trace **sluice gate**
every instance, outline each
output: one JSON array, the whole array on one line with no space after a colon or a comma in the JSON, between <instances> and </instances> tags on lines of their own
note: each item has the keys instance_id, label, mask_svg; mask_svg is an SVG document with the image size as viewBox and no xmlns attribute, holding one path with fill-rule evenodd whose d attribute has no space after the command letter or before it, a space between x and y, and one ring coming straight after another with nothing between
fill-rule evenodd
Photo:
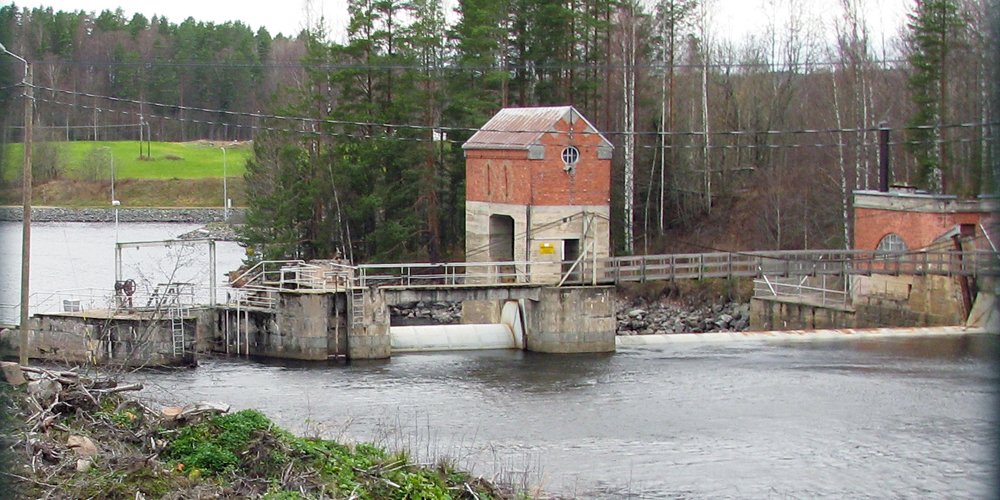
<instances>
[{"instance_id":1,"label":"sluice gate","mask_svg":"<svg viewBox=\"0 0 1000 500\"><path fill-rule=\"evenodd\" d=\"M512 349L525 349L524 326L521 303L515 301L507 301L502 308L500 323L494 324L423 325L419 326L390 326L390 344L392 353L467 350Z\"/></svg>"}]
</instances>

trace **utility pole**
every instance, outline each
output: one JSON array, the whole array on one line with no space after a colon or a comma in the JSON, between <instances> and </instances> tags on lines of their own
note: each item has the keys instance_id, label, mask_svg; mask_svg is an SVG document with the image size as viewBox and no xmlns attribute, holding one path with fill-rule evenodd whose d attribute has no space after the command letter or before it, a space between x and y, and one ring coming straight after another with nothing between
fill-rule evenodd
<instances>
[{"instance_id":1,"label":"utility pole","mask_svg":"<svg viewBox=\"0 0 1000 500\"><path fill-rule=\"evenodd\" d=\"M227 186L227 170L226 151L225 146L221 148L223 155L223 179L224 201L224 221L228 222L229 210L229 202Z\"/></svg>"},{"instance_id":2,"label":"utility pole","mask_svg":"<svg viewBox=\"0 0 1000 500\"><path fill-rule=\"evenodd\" d=\"M19 362L23 367L28 364L29 319L30 267L30 238L32 187L32 141L33 119L33 82L31 65L23 58L9 51L0 43L0 53L5 53L21 61L25 67L25 74L22 84L24 88L24 148L22 182L22 197L23 201L22 214L22 249L21 272L20 310L19 337Z\"/></svg>"}]
</instances>

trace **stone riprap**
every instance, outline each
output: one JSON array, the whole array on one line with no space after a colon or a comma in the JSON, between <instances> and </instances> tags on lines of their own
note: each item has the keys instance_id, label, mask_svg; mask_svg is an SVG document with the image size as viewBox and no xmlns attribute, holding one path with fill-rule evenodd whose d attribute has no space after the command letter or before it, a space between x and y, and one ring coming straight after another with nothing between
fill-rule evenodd
<instances>
[{"instance_id":1,"label":"stone riprap","mask_svg":"<svg viewBox=\"0 0 1000 500\"><path fill-rule=\"evenodd\" d=\"M389 306L389 310L394 324L407 325L432 324L455 324L461 322L462 302L435 302L431 303L420 301L416 302Z\"/></svg>"},{"instance_id":2,"label":"stone riprap","mask_svg":"<svg viewBox=\"0 0 1000 500\"><path fill-rule=\"evenodd\" d=\"M660 301L651 303L641 298L627 300L619 300L616 305L617 335L631 335L741 331L749 330L750 322L750 304L731 302L688 307L665 301ZM413 302L389 307L394 325L413 325L456 324L461 322L461 302Z\"/></svg>"},{"instance_id":3,"label":"stone riprap","mask_svg":"<svg viewBox=\"0 0 1000 500\"><path fill-rule=\"evenodd\" d=\"M223 221L225 211L221 208L118 208L118 222L173 222L204 223ZM115 210L111 208L76 208L54 207L32 207L32 221L37 222L115 222ZM0 221L22 221L22 211L21 207L0 207ZM238 222L244 219L244 209L230 209L230 222Z\"/></svg>"},{"instance_id":4,"label":"stone riprap","mask_svg":"<svg viewBox=\"0 0 1000 500\"><path fill-rule=\"evenodd\" d=\"M743 331L750 328L750 304L732 302L693 306L685 306L667 301L649 302L642 298L619 301L617 309L618 335L633 335Z\"/></svg>"}]
</instances>

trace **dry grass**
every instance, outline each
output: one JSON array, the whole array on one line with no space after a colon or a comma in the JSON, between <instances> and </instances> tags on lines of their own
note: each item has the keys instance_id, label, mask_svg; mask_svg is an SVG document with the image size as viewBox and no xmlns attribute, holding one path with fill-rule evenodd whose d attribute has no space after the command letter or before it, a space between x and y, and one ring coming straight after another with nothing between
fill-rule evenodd
<instances>
[{"instance_id":1,"label":"dry grass","mask_svg":"<svg viewBox=\"0 0 1000 500\"><path fill-rule=\"evenodd\" d=\"M116 183L116 198L121 201L123 207L222 207L223 193L222 178L204 178L200 179L126 179ZM33 204L42 206L91 207L109 207L111 198L109 182L57 179L33 186ZM242 178L229 177L228 182L228 193L235 207L245 206L245 184ZM21 201L20 186L8 184L0 189L0 205L19 205Z\"/></svg>"}]
</instances>

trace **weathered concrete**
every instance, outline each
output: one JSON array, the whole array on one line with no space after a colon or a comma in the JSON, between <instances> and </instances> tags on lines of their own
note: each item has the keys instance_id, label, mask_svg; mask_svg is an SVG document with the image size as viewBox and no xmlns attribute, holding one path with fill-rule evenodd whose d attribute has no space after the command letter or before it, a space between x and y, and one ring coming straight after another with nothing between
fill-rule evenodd
<instances>
[{"instance_id":1,"label":"weathered concrete","mask_svg":"<svg viewBox=\"0 0 1000 500\"><path fill-rule=\"evenodd\" d=\"M538 300L540 287L536 285L512 285L502 287L475 285L459 285L436 287L432 286L384 287L379 288L387 305L405 304L419 301L430 302L500 301L525 299Z\"/></svg>"},{"instance_id":2,"label":"weathered concrete","mask_svg":"<svg viewBox=\"0 0 1000 500\"><path fill-rule=\"evenodd\" d=\"M967 315L963 308L961 289L958 279L941 276L894 276L877 274L869 276L852 276L852 307L827 306L785 298L765 297L754 297L751 302L751 330L819 329L830 328L930 327L966 324Z\"/></svg>"},{"instance_id":3,"label":"weathered concrete","mask_svg":"<svg viewBox=\"0 0 1000 500\"><path fill-rule=\"evenodd\" d=\"M500 323L500 319L503 301L493 300L470 300L462 302L462 309L461 324L495 324Z\"/></svg>"},{"instance_id":4,"label":"weathered concrete","mask_svg":"<svg viewBox=\"0 0 1000 500\"><path fill-rule=\"evenodd\" d=\"M489 216L494 215L505 215L513 218L514 226L514 261L532 261L530 268L514 267L504 272L529 278L532 283L555 285L560 281L565 251L564 242L568 239L579 239L582 246L596 240L597 259L609 257L610 245L606 235L610 234L609 209L607 205L579 206L527 206L514 204L466 201L466 235L467 259L470 263L493 261L487 250L490 246L490 233Z\"/></svg>"},{"instance_id":5,"label":"weathered concrete","mask_svg":"<svg viewBox=\"0 0 1000 500\"><path fill-rule=\"evenodd\" d=\"M185 353L180 356L173 356L172 334L169 320L161 317L155 318L148 314L123 314L115 315L76 313L41 314L33 316L28 354L30 358L69 363L115 364L127 366L160 366L190 364L194 362L194 353L191 348L197 320L194 316L184 320L185 338Z\"/></svg>"},{"instance_id":6,"label":"weathered concrete","mask_svg":"<svg viewBox=\"0 0 1000 500\"><path fill-rule=\"evenodd\" d=\"M911 326L940 326L964 324L967 316L963 308L962 292L958 279L939 276L899 276L874 275L852 277L852 296L854 307L857 312L856 327Z\"/></svg>"},{"instance_id":7,"label":"weathered concrete","mask_svg":"<svg viewBox=\"0 0 1000 500\"><path fill-rule=\"evenodd\" d=\"M364 292L363 318L360 325L348 328L348 357L353 360L368 359L388 359L391 355L390 316L384 294L378 289L369 289Z\"/></svg>"},{"instance_id":8,"label":"weathered concrete","mask_svg":"<svg viewBox=\"0 0 1000 500\"><path fill-rule=\"evenodd\" d=\"M527 301L525 315L528 328L525 336L526 349L530 351L552 353L574 353L615 352L616 323L614 299L615 287L556 287L542 288L539 301Z\"/></svg>"},{"instance_id":9,"label":"weathered concrete","mask_svg":"<svg viewBox=\"0 0 1000 500\"><path fill-rule=\"evenodd\" d=\"M755 297L751 300L750 323L750 329L759 331L782 330L809 329L850 328L855 326L855 311L850 307L826 306L814 303L802 302L791 299L776 297Z\"/></svg>"},{"instance_id":10,"label":"weathered concrete","mask_svg":"<svg viewBox=\"0 0 1000 500\"><path fill-rule=\"evenodd\" d=\"M288 359L322 361L347 352L347 319L344 294L280 292L276 310L221 308L218 312L219 327L213 334L212 348L221 352ZM226 344L228 338L228 350Z\"/></svg>"}]
</instances>

